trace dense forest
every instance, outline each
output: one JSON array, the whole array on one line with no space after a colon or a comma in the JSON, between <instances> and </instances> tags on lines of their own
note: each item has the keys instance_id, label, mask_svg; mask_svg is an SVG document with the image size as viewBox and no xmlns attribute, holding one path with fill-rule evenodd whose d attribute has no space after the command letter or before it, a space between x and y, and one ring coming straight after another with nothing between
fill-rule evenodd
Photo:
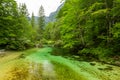
<instances>
[{"instance_id":1,"label":"dense forest","mask_svg":"<svg viewBox=\"0 0 120 80\"><path fill-rule=\"evenodd\" d=\"M61 9L56 17L57 19L55 22L51 23L48 24L45 31L46 33L46 37L44 38L54 41L54 44L58 46L62 47L69 50L71 54L74 54L83 56L89 58L93 57L97 59L99 59L105 57L109 57L116 56L116 57L120 56L120 15L120 0L66 0L63 7Z\"/></svg>"},{"instance_id":2,"label":"dense forest","mask_svg":"<svg viewBox=\"0 0 120 80\"><path fill-rule=\"evenodd\" d=\"M44 10L42 6L40 7L39 16L39 21L38 19L39 26L38 28L34 26L36 25L34 17L34 13L32 13L32 17L30 19L26 4L23 3L18 6L16 2L17 1L11 0L1 0L0 3L0 48L6 49L9 50L22 50L30 48L35 46L36 43L37 45L37 41L39 41L41 37L42 33L42 31L44 24Z\"/></svg>"},{"instance_id":3,"label":"dense forest","mask_svg":"<svg viewBox=\"0 0 120 80\"><path fill-rule=\"evenodd\" d=\"M44 21L45 16L44 13L44 9L41 5L39 12L39 17L37 26L34 17L34 13L32 13L32 17L30 19L26 4L21 4L18 6L16 2L13 0L1 0L0 3L0 25L1 29L0 34L0 47L2 48L16 50L22 50L27 49L31 47L33 47L37 44L50 43L54 44L54 46L56 46L64 48L68 50L73 54L73 53L77 55L93 57L98 58L105 56L107 57L114 56L119 56L120 54L120 25L120 10L119 12L120 4L120 0L88 0L90 1L84 0L66 0L63 4L62 8L61 8L56 16L56 20L47 24L45 24L45 19Z\"/></svg>"},{"instance_id":4,"label":"dense forest","mask_svg":"<svg viewBox=\"0 0 120 80\"><path fill-rule=\"evenodd\" d=\"M120 0L88 0L66 0L63 4L60 10L55 13L58 13L52 17L56 17L57 18L53 21L46 24L45 21L44 9L41 5L39 12L39 16L37 21L36 23L35 17L33 12L31 19L28 12L27 7L25 4L21 4L18 6L16 2L13 0L1 0L0 3L0 25L1 29L0 34L0 47L3 48L10 50L22 50L37 46L41 46L46 43L49 44L53 44L54 46L63 48L67 50L69 50L70 54L78 55L91 58L92 57L99 59L103 57L109 57L114 56L118 57L120 54L120 25L120 10L119 12L120 4Z\"/></svg>"}]
</instances>

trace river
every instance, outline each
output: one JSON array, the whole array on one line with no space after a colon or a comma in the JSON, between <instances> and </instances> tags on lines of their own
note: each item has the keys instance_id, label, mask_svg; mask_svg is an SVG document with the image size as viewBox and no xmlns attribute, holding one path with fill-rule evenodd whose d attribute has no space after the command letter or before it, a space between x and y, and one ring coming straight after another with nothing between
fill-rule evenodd
<instances>
[{"instance_id":1,"label":"river","mask_svg":"<svg viewBox=\"0 0 120 80\"><path fill-rule=\"evenodd\" d=\"M51 47L44 47L46 48L37 49L33 49L25 51L19 52L6 52L5 56L0 57L0 80L120 80L120 67L112 66L113 65L104 64L97 62L91 62L79 61L72 59L68 59L61 56L59 56L51 55L52 49ZM93 63L96 65L91 65L91 63Z\"/></svg>"}]
</instances>

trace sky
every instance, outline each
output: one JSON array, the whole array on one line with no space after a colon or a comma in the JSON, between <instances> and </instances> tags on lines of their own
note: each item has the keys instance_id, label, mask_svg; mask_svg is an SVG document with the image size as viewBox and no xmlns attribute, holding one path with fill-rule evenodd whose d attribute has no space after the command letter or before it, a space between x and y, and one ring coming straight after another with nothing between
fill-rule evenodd
<instances>
[{"instance_id":1,"label":"sky","mask_svg":"<svg viewBox=\"0 0 120 80\"><path fill-rule=\"evenodd\" d=\"M60 6L61 2L61 0L14 0L17 1L18 5L20 3L25 3L27 6L27 8L29 12L29 13L31 17L32 11L36 17L37 15L38 17L38 12L41 5L44 7L45 15L48 16L49 16L50 13L56 11L56 9Z\"/></svg>"}]
</instances>

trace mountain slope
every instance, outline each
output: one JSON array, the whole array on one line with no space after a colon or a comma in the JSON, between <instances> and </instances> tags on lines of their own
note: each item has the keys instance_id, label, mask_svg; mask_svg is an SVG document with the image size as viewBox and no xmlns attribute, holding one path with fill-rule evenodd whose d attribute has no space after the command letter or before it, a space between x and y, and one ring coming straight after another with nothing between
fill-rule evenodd
<instances>
[{"instance_id":1,"label":"mountain slope","mask_svg":"<svg viewBox=\"0 0 120 80\"><path fill-rule=\"evenodd\" d=\"M64 4L64 3L60 5L55 12L52 12L49 16L45 16L45 22L46 24L50 22L54 22L56 19L57 14ZM38 16L34 16L35 18L36 25L38 23L38 19L39 17Z\"/></svg>"}]
</instances>

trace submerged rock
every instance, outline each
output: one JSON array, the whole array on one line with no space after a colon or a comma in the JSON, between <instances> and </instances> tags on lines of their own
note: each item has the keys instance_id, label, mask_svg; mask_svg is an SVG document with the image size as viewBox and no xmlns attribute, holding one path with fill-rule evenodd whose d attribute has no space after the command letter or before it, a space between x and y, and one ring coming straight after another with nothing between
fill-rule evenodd
<instances>
[{"instance_id":1,"label":"submerged rock","mask_svg":"<svg viewBox=\"0 0 120 80\"><path fill-rule=\"evenodd\" d=\"M96 64L92 62L91 61L90 65L95 66Z\"/></svg>"},{"instance_id":2,"label":"submerged rock","mask_svg":"<svg viewBox=\"0 0 120 80\"><path fill-rule=\"evenodd\" d=\"M43 65L43 75L42 73L43 77L42 75L43 79L44 80L56 80L56 77L53 65L47 60L44 60Z\"/></svg>"}]
</instances>

